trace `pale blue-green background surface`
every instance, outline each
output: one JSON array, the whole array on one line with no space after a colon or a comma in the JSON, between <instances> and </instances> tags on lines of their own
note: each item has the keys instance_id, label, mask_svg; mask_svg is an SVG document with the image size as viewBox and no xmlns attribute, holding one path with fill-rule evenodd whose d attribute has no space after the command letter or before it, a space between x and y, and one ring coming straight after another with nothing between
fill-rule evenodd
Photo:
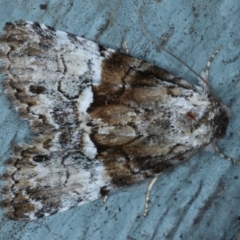
<instances>
[{"instance_id":1,"label":"pale blue-green background surface","mask_svg":"<svg viewBox=\"0 0 240 240\"><path fill-rule=\"evenodd\" d=\"M0 26L1 30L6 21L25 20L37 21L74 34L93 40L106 46L124 51L123 44L125 40L132 56L144 59L190 81L196 80L196 76L180 63L164 52L158 51L143 31L140 24L144 25L151 38L159 44L162 36L168 36L165 47L192 67L199 73L204 70L206 62L215 49L221 45L225 47L214 60L210 73L210 81L212 86L231 110L231 119L226 137L221 142L220 146L228 154L236 158L240 158L240 123L238 119L240 115L240 61L239 57L240 47L240 1L218 0L207 1L169 0L121 0L82 1L84 0L59 1L55 0L45 1L30 0L26 1L0 0ZM101 199L66 212L33 222L13 222L3 217L1 210L0 233L0 240L16 240L69 239L73 240L82 239L86 240L97 239L135 240L166 239L231 239L240 227L240 165L234 165L222 158L216 152L202 152L185 163L162 175L157 181L152 191L148 217L143 216L146 189L148 185L148 181L114 193L109 196L106 207ZM23 143L30 140L30 134L27 123L20 120L0 87L0 172L4 172L4 161L10 156L12 147L18 143Z\"/></svg>"}]
</instances>

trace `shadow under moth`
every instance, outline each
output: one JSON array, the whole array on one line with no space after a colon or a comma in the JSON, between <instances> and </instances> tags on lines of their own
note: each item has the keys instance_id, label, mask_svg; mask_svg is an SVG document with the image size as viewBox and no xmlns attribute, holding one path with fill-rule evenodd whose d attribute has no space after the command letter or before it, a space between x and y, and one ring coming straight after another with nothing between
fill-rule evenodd
<instances>
[{"instance_id":1,"label":"shadow under moth","mask_svg":"<svg viewBox=\"0 0 240 240\"><path fill-rule=\"evenodd\" d=\"M171 167L187 159L208 145L224 137L229 119L229 111L221 101L210 94L206 84L195 86L165 70L111 49L103 47L93 42L42 24L19 21L15 24L7 23L0 38L0 56L2 63L1 72L4 76L3 85L8 97L21 117L30 122L30 126L36 136L30 144L24 144L14 147L12 157L6 161L6 172L3 177L4 185L1 197L1 204L8 218L16 220L31 220L48 216L97 199L111 191L133 184L146 178L154 177Z\"/></svg>"}]
</instances>

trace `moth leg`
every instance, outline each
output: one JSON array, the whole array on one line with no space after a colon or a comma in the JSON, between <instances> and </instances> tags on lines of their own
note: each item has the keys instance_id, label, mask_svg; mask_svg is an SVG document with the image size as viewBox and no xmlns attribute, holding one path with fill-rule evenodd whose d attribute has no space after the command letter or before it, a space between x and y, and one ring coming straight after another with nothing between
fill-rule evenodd
<instances>
[{"instance_id":1,"label":"moth leg","mask_svg":"<svg viewBox=\"0 0 240 240\"><path fill-rule=\"evenodd\" d=\"M148 212L148 208L149 204L151 191L156 181L161 173L160 173L156 175L151 181L148 186L148 187L145 200L144 215L145 216L147 216Z\"/></svg>"},{"instance_id":2,"label":"moth leg","mask_svg":"<svg viewBox=\"0 0 240 240\"><path fill-rule=\"evenodd\" d=\"M127 42L126 43L125 39L122 45L126 54L129 54L129 50Z\"/></svg>"},{"instance_id":3,"label":"moth leg","mask_svg":"<svg viewBox=\"0 0 240 240\"><path fill-rule=\"evenodd\" d=\"M109 192L110 190L106 187L108 186L103 186L100 191L101 195L103 198L103 203L106 207Z\"/></svg>"},{"instance_id":4,"label":"moth leg","mask_svg":"<svg viewBox=\"0 0 240 240\"><path fill-rule=\"evenodd\" d=\"M106 207L108 196L108 195L105 195L103 199L103 202Z\"/></svg>"}]
</instances>

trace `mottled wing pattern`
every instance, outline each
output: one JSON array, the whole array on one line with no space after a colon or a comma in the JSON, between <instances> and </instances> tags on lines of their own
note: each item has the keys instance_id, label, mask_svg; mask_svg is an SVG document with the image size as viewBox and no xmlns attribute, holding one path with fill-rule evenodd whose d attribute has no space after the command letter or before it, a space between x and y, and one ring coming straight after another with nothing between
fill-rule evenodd
<instances>
[{"instance_id":1,"label":"mottled wing pattern","mask_svg":"<svg viewBox=\"0 0 240 240\"><path fill-rule=\"evenodd\" d=\"M6 163L7 172L4 176L5 185L3 190L2 203L8 217L16 220L35 219L53 214L94 200L105 194L110 190L129 185L160 172L188 158L213 140L224 135L226 126L220 123L228 120L224 113L224 106L219 102L185 81L172 75L166 71L121 53L100 46L88 40L36 23L19 21L15 24L7 23L0 39L3 66L1 72L5 74L4 86L9 98L15 106L21 117L29 121L31 128L37 135L31 144L15 148L12 157Z\"/></svg>"}]
</instances>

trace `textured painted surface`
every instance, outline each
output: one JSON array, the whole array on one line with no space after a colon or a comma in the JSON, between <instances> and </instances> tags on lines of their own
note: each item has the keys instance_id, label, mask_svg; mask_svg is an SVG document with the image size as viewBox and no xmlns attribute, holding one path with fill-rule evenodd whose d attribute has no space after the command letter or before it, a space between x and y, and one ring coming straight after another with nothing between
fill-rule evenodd
<instances>
[{"instance_id":1,"label":"textured painted surface","mask_svg":"<svg viewBox=\"0 0 240 240\"><path fill-rule=\"evenodd\" d=\"M141 9L142 23L152 38L159 44L161 36L169 36L165 47L191 66L199 73L203 70L209 57L221 44L225 47L214 60L210 75L210 82L222 99L231 110L232 114L226 138L220 143L223 150L231 156L238 158L240 154L239 141L240 134L238 117L239 109L239 55L240 35L239 18L240 3L231 3L226 0L206 2L196 1L192 3L182 0L177 2L164 0L160 1L98 1L48 1L44 2L30 1L5 1L1 0L0 26L1 30L6 21L12 21L21 19L41 22L59 29L93 40L106 46L124 51L122 45L125 40L131 55L146 60L190 81L196 78L189 70L166 53L157 51L141 28L140 15ZM239 228L240 223L238 219L240 212L240 165L234 165L223 159L213 152L203 152L170 172L163 174L156 183L151 194L151 202L148 216L143 218L144 199L147 186L147 182L123 190L112 194L108 199L107 206L100 200L36 222L15 222L2 218L0 228L0 239L52 239L230 239ZM30 135L27 123L21 121L1 89L0 94L0 127L1 131L0 144L0 155L1 163L8 158L11 152L11 147L18 143L29 141ZM1 164L1 173L4 166Z\"/></svg>"}]
</instances>

